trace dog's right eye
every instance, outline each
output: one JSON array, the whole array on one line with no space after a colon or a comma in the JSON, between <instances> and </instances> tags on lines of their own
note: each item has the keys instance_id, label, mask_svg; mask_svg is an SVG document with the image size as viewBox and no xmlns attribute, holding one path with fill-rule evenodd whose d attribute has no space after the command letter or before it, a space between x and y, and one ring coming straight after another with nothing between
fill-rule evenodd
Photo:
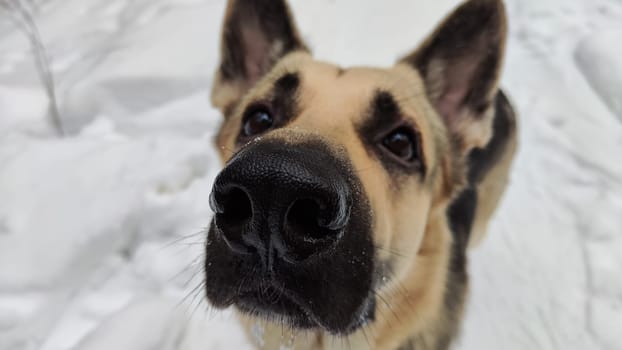
<instances>
[{"instance_id":1,"label":"dog's right eye","mask_svg":"<svg viewBox=\"0 0 622 350\"><path fill-rule=\"evenodd\" d=\"M393 158L403 165L409 168L422 168L422 163L421 150L417 133L409 127L403 126L396 129L383 138L381 144L383 149L393 156Z\"/></svg>"},{"instance_id":2,"label":"dog's right eye","mask_svg":"<svg viewBox=\"0 0 622 350\"><path fill-rule=\"evenodd\" d=\"M250 137L258 135L263 133L267 131L273 127L274 123L273 117L267 109L263 108L259 108L251 110L245 117L243 125L242 132L245 137Z\"/></svg>"}]
</instances>

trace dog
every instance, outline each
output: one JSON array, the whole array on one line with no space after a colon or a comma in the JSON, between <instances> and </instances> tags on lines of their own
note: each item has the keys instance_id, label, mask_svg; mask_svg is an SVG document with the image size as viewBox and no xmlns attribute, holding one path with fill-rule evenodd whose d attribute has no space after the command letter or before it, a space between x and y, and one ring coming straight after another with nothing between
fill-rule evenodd
<instances>
[{"instance_id":1,"label":"dog","mask_svg":"<svg viewBox=\"0 0 622 350\"><path fill-rule=\"evenodd\" d=\"M208 302L216 308L234 307L256 348L269 349L393 349L448 350L459 332L468 287L467 251L484 237L487 224L506 188L517 143L515 111L499 86L508 26L502 0L468 0L454 10L416 50L397 61L392 68L343 67L315 60L300 35L284 0L229 0L222 30L222 53L210 99L225 117L215 141L224 165L214 182L209 204L215 213L208 230L205 247L205 291Z\"/></svg>"}]
</instances>

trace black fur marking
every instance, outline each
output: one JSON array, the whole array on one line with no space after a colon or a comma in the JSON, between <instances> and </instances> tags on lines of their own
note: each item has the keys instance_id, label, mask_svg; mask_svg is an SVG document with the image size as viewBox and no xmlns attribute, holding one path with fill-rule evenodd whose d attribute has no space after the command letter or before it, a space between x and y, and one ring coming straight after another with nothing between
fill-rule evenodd
<instances>
[{"instance_id":1,"label":"black fur marking","mask_svg":"<svg viewBox=\"0 0 622 350\"><path fill-rule=\"evenodd\" d=\"M459 239L454 239L451 249L451 254L449 266L449 273L447 279L447 286L444 298L444 307L445 323L442 328L442 331L438 334L436 348L438 350L448 350L459 333L468 284L467 260L466 251L466 242ZM463 226L457 225L452 229L457 230L469 229L473 221L476 205L473 201L477 199L470 194L467 194L458 199L459 204L457 206L467 211L462 213L469 219L465 220L459 220ZM470 207L473 213L469 214Z\"/></svg>"},{"instance_id":2,"label":"black fur marking","mask_svg":"<svg viewBox=\"0 0 622 350\"><path fill-rule=\"evenodd\" d=\"M300 79L298 73L287 73L280 78L275 82L272 100L272 107L275 113L284 121L288 123L294 120L298 114L298 100L300 83Z\"/></svg>"},{"instance_id":3,"label":"black fur marking","mask_svg":"<svg viewBox=\"0 0 622 350\"><path fill-rule=\"evenodd\" d=\"M278 98L279 94L287 95L291 94L297 90L299 86L300 82L299 75L294 72L290 72L277 79L275 83L275 98Z\"/></svg>"},{"instance_id":4,"label":"black fur marking","mask_svg":"<svg viewBox=\"0 0 622 350\"><path fill-rule=\"evenodd\" d=\"M357 128L360 136L368 152L377 155L377 143L381 141L382 137L400 124L402 120L399 107L390 93L382 91L378 91L372 101L368 117Z\"/></svg>"},{"instance_id":5,"label":"black fur marking","mask_svg":"<svg viewBox=\"0 0 622 350\"><path fill-rule=\"evenodd\" d=\"M404 117L400 108L393 95L389 92L380 90L376 92L371 104L368 117L359 125L355 126L367 152L380 160L385 168L393 175L407 175L420 174L423 181L426 171L425 160L421 151L421 138L417 128L408 119ZM391 132L396 129L404 126L413 129L416 138L418 157L420 162L411 166L407 166L399 162L385 152L381 147L382 140ZM400 178L395 178L394 184L397 186L401 183Z\"/></svg>"},{"instance_id":6,"label":"black fur marking","mask_svg":"<svg viewBox=\"0 0 622 350\"><path fill-rule=\"evenodd\" d=\"M477 200L478 196L477 191L474 187L468 187L453 202L448 211L450 227L454 237L454 241L460 249L466 250L475 216L477 205Z\"/></svg>"},{"instance_id":7,"label":"black fur marking","mask_svg":"<svg viewBox=\"0 0 622 350\"><path fill-rule=\"evenodd\" d=\"M400 108L394 98L389 92L383 91L377 91L371 103L369 114L365 121L358 128L365 140L373 142L377 142L379 137L383 136L383 132L388 132L394 128L402 121Z\"/></svg>"}]
</instances>

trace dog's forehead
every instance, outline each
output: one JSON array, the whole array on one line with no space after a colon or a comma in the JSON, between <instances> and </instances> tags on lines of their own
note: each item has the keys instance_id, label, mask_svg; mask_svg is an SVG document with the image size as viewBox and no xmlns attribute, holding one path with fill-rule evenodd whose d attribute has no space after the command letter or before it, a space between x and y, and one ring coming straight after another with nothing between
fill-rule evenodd
<instances>
[{"instance_id":1,"label":"dog's forehead","mask_svg":"<svg viewBox=\"0 0 622 350\"><path fill-rule=\"evenodd\" d=\"M340 124L345 118L355 122L366 117L376 96L381 92L389 94L404 113L403 117L417 119L424 117L425 108L422 108L423 99L425 95L421 78L412 68L398 65L388 68L356 67L345 68L331 63L316 60L306 55L294 55L282 61L280 69L276 69L275 79L289 73L295 74L299 77L300 85L297 92L302 113L311 117L316 122L321 121L330 124Z\"/></svg>"}]
</instances>

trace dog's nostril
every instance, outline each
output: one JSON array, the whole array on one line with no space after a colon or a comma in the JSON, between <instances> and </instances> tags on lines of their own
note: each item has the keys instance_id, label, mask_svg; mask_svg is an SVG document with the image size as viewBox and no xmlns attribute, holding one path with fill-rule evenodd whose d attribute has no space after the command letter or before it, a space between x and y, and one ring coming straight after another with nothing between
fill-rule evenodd
<instances>
[{"instance_id":1,"label":"dog's nostril","mask_svg":"<svg viewBox=\"0 0 622 350\"><path fill-rule=\"evenodd\" d=\"M256 250L248 236L248 224L251 220L253 216L253 212L251 200L245 191L237 187L233 187L219 192L214 191L212 194L212 208L216 213L214 219L215 225L222 235L225 241L233 251L242 254L247 254L252 253Z\"/></svg>"},{"instance_id":2,"label":"dog's nostril","mask_svg":"<svg viewBox=\"0 0 622 350\"><path fill-rule=\"evenodd\" d=\"M350 210L339 208L334 208L315 199L307 198L295 200L285 215L287 230L292 234L308 242L330 238L335 238L345 225L346 219L340 218L345 215L344 212Z\"/></svg>"},{"instance_id":3,"label":"dog's nostril","mask_svg":"<svg viewBox=\"0 0 622 350\"><path fill-rule=\"evenodd\" d=\"M296 234L311 239L322 239L327 235L326 228L322 227L320 214L321 210L320 204L311 199L299 199L291 206L286 215L287 226Z\"/></svg>"},{"instance_id":4,"label":"dog's nostril","mask_svg":"<svg viewBox=\"0 0 622 350\"><path fill-rule=\"evenodd\" d=\"M285 215L285 226L282 235L282 241L283 245L277 245L276 248L283 258L291 263L295 263L306 259L316 254L324 251L332 245L339 241L343 233L343 227L334 230L334 225L335 217L340 215L341 209L335 207L313 198L303 198L295 201L290 206Z\"/></svg>"},{"instance_id":5,"label":"dog's nostril","mask_svg":"<svg viewBox=\"0 0 622 350\"><path fill-rule=\"evenodd\" d=\"M218 204L219 211L216 214L219 224L223 225L229 228L234 228L246 225L252 217L252 205L249 196L242 189L234 187L234 188L228 190L225 194L221 195L221 199Z\"/></svg>"}]
</instances>

